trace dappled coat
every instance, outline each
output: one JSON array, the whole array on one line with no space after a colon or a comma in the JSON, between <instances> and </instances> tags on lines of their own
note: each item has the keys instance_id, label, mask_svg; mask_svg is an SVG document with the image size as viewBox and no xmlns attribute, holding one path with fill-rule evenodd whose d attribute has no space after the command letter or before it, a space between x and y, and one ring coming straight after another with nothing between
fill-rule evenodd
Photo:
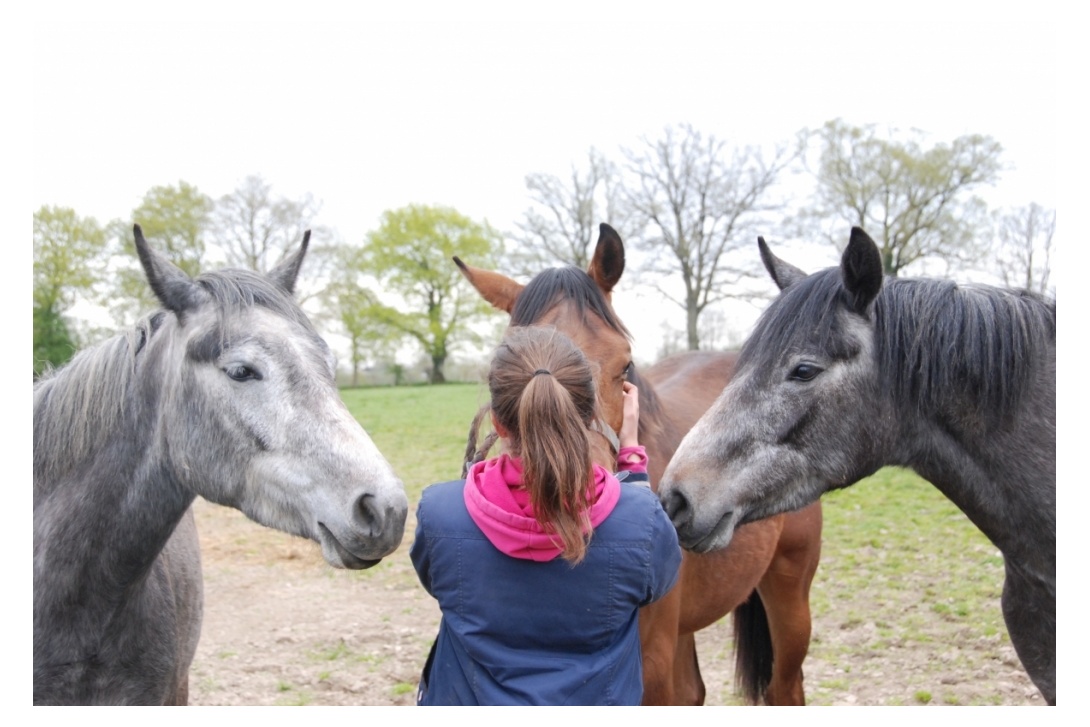
<instances>
[{"instance_id":1,"label":"dappled coat","mask_svg":"<svg viewBox=\"0 0 1090 727\"><path fill-rule=\"evenodd\" d=\"M638 705L642 697L642 670L637 609L664 596L676 582L682 554L674 530L655 495L648 486L622 481L596 466L597 501L590 514L595 527L584 561L574 566L559 556L560 548L540 530L518 485L522 471L518 460L503 456L474 465L466 479L426 487L417 512L417 532L410 554L424 588L438 601L443 614L439 632L424 672L418 697L419 704L573 704ZM513 485L507 495L495 492L497 481ZM645 481L646 475L637 471L631 478Z\"/></svg>"}]
</instances>

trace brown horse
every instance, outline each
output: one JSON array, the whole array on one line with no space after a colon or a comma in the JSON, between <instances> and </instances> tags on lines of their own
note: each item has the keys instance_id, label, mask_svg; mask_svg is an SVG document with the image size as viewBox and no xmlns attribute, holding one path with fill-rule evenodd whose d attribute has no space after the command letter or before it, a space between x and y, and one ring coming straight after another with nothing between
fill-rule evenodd
<instances>
[{"instance_id":1,"label":"brown horse","mask_svg":"<svg viewBox=\"0 0 1090 727\"><path fill-rule=\"evenodd\" d=\"M728 549L702 554L685 551L678 584L666 597L640 611L640 624L644 678L644 704L704 704L705 691L696 655L695 633L734 611L737 685L750 703L804 705L802 666L810 641L809 589L818 564L822 521L819 502L803 510L751 523L739 529ZM624 243L612 228L602 223L595 254L586 272L573 267L545 270L524 286L500 273L469 267L455 256L454 262L487 302L511 315L510 325L549 325L568 335L598 367L598 388L601 419L607 437L619 429L622 418L622 383L627 379L638 386L640 394L640 441L648 451L651 482L657 484L680 441L728 383L734 370L735 353L689 352L663 360L641 375L632 363L629 333L612 308L610 296L625 267Z\"/></svg>"}]
</instances>

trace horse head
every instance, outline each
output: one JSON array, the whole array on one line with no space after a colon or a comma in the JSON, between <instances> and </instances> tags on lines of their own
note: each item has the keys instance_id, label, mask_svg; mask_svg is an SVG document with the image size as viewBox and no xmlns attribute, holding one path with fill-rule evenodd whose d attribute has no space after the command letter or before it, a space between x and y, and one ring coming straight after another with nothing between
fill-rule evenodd
<instances>
[{"instance_id":1,"label":"horse head","mask_svg":"<svg viewBox=\"0 0 1090 727\"><path fill-rule=\"evenodd\" d=\"M146 345L149 375L146 387L149 403L156 402L163 446L158 467L194 494L240 510L258 523L317 541L327 562L335 567L366 568L393 552L402 540L408 500L391 467L341 400L335 381L335 357L291 296L310 240L308 230L299 249L266 275L246 270L211 271L193 279L148 245L139 226L134 227L135 245L150 286L168 313Z\"/></svg>"},{"instance_id":2,"label":"horse head","mask_svg":"<svg viewBox=\"0 0 1090 727\"><path fill-rule=\"evenodd\" d=\"M876 400L872 308L882 284L881 260L876 246L861 228L854 228L839 266L810 275L774 256L763 238L757 238L762 261L781 293L764 312L740 354L734 376L709 409L684 438L662 479L659 493L684 546L701 553L726 547L738 525L803 507L828 489L845 486L874 471L874 437L880 427L866 421L874 412L867 406ZM827 447L828 432L846 427L849 421L860 425L849 447L841 449Z\"/></svg>"},{"instance_id":3,"label":"horse head","mask_svg":"<svg viewBox=\"0 0 1090 727\"><path fill-rule=\"evenodd\" d=\"M501 273L475 268L454 257L454 261L471 285L494 307L511 315L510 326L550 325L567 336L581 349L594 368L600 417L595 426L615 452L617 436L623 417L623 384L632 372L632 357L629 333L612 308L611 295L624 270L625 262L624 246L617 232L609 224L602 223L596 249L586 272L572 266L544 270L524 285ZM604 466L615 466L614 458L599 451L594 459Z\"/></svg>"}]
</instances>

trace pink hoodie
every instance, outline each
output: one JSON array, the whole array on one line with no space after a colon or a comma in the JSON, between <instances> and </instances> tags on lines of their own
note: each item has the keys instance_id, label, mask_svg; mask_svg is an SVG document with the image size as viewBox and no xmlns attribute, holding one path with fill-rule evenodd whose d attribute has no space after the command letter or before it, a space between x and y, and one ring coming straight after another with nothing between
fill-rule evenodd
<instances>
[{"instance_id":1,"label":"pink hoodie","mask_svg":"<svg viewBox=\"0 0 1090 727\"><path fill-rule=\"evenodd\" d=\"M464 500L471 517L497 549L512 557L542 562L556 558L563 550L560 539L546 532L534 517L528 491L522 488L522 467L519 459L503 454L492 459L479 462L470 468L464 488ZM594 485L593 502L589 511L591 525L596 528L613 510L620 496L620 486L616 476L595 463L593 469ZM621 469L637 472L646 472L647 457L642 446L623 448L618 455L618 464ZM639 457L637 462L625 462L632 453Z\"/></svg>"}]
</instances>

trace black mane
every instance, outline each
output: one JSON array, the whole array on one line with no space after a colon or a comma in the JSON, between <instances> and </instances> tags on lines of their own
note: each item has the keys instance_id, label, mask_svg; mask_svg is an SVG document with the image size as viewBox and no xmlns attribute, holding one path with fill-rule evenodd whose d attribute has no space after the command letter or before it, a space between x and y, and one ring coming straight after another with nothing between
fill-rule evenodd
<instances>
[{"instance_id":1,"label":"black mane","mask_svg":"<svg viewBox=\"0 0 1090 727\"><path fill-rule=\"evenodd\" d=\"M883 392L899 406L910 406L923 413L935 413L951 401L970 402L977 416L993 425L1016 409L1035 378L1042 350L1055 346L1056 301L1024 291L981 285L963 285L940 279L887 279L872 308L875 352ZM842 329L851 314L851 299L841 283L840 268L828 268L790 285L762 315L740 354L739 366L755 364L770 372L784 357L803 350L818 350L834 359L847 359L859 351Z\"/></svg>"},{"instance_id":2,"label":"black mane","mask_svg":"<svg viewBox=\"0 0 1090 727\"><path fill-rule=\"evenodd\" d=\"M597 315L612 329L624 335L631 341L631 335L609 305L597 284L583 271L573 266L547 269L536 275L519 294L511 314L511 326L529 326L535 323L561 300L573 302L585 321L588 312Z\"/></svg>"}]
</instances>

